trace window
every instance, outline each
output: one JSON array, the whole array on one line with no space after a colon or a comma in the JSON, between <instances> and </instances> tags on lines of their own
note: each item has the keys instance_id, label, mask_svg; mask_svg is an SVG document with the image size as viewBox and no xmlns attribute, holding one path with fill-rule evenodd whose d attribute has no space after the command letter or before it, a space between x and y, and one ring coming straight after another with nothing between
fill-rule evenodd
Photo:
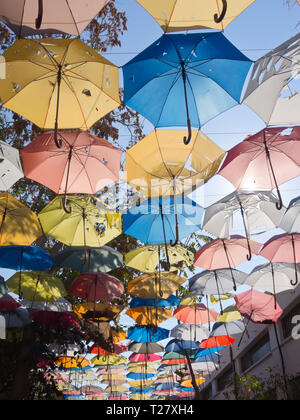
<instances>
[{"instance_id":1,"label":"window","mask_svg":"<svg viewBox=\"0 0 300 420\"><path fill-rule=\"evenodd\" d=\"M266 355L271 352L271 348L270 343L269 334L265 336L260 340L241 358L241 364L242 370L243 372L250 368L252 366Z\"/></svg>"},{"instance_id":2,"label":"window","mask_svg":"<svg viewBox=\"0 0 300 420\"><path fill-rule=\"evenodd\" d=\"M222 391L223 390L230 384L233 379L233 371L232 366L230 369L226 371L223 375L219 377L217 381L217 385L218 391Z\"/></svg>"},{"instance_id":3,"label":"window","mask_svg":"<svg viewBox=\"0 0 300 420\"><path fill-rule=\"evenodd\" d=\"M293 324L292 321L295 315L296 316L300 316L300 303L298 303L296 307L295 307L286 315L282 318L282 324L283 338L285 339L291 336L292 331L296 324Z\"/></svg>"}]
</instances>

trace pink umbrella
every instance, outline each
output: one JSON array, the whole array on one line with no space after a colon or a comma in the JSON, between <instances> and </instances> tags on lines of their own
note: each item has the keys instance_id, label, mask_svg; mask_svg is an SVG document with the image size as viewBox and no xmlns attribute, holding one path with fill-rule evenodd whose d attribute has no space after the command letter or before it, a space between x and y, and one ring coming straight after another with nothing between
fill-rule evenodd
<instances>
[{"instance_id":1,"label":"pink umbrella","mask_svg":"<svg viewBox=\"0 0 300 420\"><path fill-rule=\"evenodd\" d=\"M173 316L174 317L184 323L191 324L200 324L200 325L216 321L219 315L217 312L208 308L204 304L195 304L192 306L182 306L174 311Z\"/></svg>"},{"instance_id":2,"label":"pink umbrella","mask_svg":"<svg viewBox=\"0 0 300 420\"><path fill-rule=\"evenodd\" d=\"M117 379L111 378L113 379L107 379L101 380L102 385L103 384L107 384L111 386L114 386L123 385L127 383L127 378L124 377L124 379Z\"/></svg>"},{"instance_id":3,"label":"pink umbrella","mask_svg":"<svg viewBox=\"0 0 300 420\"><path fill-rule=\"evenodd\" d=\"M231 274L233 282L233 287L236 291L236 283L232 269L234 267L236 267L241 263L246 260L248 253L248 240L240 235L234 235L227 239L217 239L205 245L195 254L194 265L210 270L214 270L223 268L227 268L231 269ZM257 254L261 246L262 245L257 242L249 240L249 242L252 254Z\"/></svg>"},{"instance_id":4,"label":"pink umbrella","mask_svg":"<svg viewBox=\"0 0 300 420\"><path fill-rule=\"evenodd\" d=\"M276 205L278 209L282 209L282 201L278 185L287 181L300 175L300 126L287 129L286 127L277 127L267 128L254 135L247 138L229 151L219 173L233 184L238 190L272 190L276 187L279 201Z\"/></svg>"},{"instance_id":5,"label":"pink umbrella","mask_svg":"<svg viewBox=\"0 0 300 420\"><path fill-rule=\"evenodd\" d=\"M0 300L0 310L8 310L12 311L22 306L13 298L13 297L8 294L5 294Z\"/></svg>"},{"instance_id":6,"label":"pink umbrella","mask_svg":"<svg viewBox=\"0 0 300 420\"><path fill-rule=\"evenodd\" d=\"M64 194L65 198L67 194L81 193L86 194L94 194L104 187L119 180L120 168L120 162L122 151L109 143L86 132L60 132L58 135L62 147L58 149L56 145L54 132L49 132L42 135L23 148L21 152L25 176L49 188L57 194Z\"/></svg>"},{"instance_id":7,"label":"pink umbrella","mask_svg":"<svg viewBox=\"0 0 300 420\"><path fill-rule=\"evenodd\" d=\"M101 375L119 374L125 373L124 372L124 367L112 367L108 368L101 368L97 369L96 374L100 376Z\"/></svg>"},{"instance_id":8,"label":"pink umbrella","mask_svg":"<svg viewBox=\"0 0 300 420\"><path fill-rule=\"evenodd\" d=\"M114 277L110 275L101 273L83 273L74 280L70 288L69 293L71 296L75 296L89 302L94 302L103 301L108 303L112 300L121 296L125 292L124 287L121 281Z\"/></svg>"},{"instance_id":9,"label":"pink umbrella","mask_svg":"<svg viewBox=\"0 0 300 420\"><path fill-rule=\"evenodd\" d=\"M283 234L275 236L268 241L263 247L259 254L267 259L271 262L294 263L295 267L295 281L291 280L291 285L295 287L298 283L297 263L300 263L300 234L294 233L289 234Z\"/></svg>"},{"instance_id":10,"label":"pink umbrella","mask_svg":"<svg viewBox=\"0 0 300 420\"><path fill-rule=\"evenodd\" d=\"M75 327L80 328L75 316L73 313L65 312L38 311L32 313L31 316L34 321L39 324L46 326L46 327L56 329L54 328L62 329L71 328Z\"/></svg>"},{"instance_id":11,"label":"pink umbrella","mask_svg":"<svg viewBox=\"0 0 300 420\"><path fill-rule=\"evenodd\" d=\"M162 356L155 354L143 354L133 353L129 358L130 361L139 363L142 362L149 362L158 361L162 360Z\"/></svg>"}]
</instances>

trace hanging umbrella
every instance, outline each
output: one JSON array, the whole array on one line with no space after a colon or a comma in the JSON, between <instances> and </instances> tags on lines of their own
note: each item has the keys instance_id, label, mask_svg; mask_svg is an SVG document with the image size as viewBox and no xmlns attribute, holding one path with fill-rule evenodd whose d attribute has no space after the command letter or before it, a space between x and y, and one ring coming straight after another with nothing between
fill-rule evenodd
<instances>
[{"instance_id":1,"label":"hanging umbrella","mask_svg":"<svg viewBox=\"0 0 300 420\"><path fill-rule=\"evenodd\" d=\"M30 309L34 311L41 311L62 312L72 312L72 304L67 300L63 298L61 298L54 302L41 302L35 301L33 302L27 299L25 299L21 300L21 304L28 309Z\"/></svg>"},{"instance_id":2,"label":"hanging umbrella","mask_svg":"<svg viewBox=\"0 0 300 420\"><path fill-rule=\"evenodd\" d=\"M59 132L56 140L55 133L49 132L40 136L22 149L21 153L25 176L49 188L57 194L64 194L64 195L77 193L88 194L95 194L104 187L119 180L120 166L120 162L122 151L106 141L96 137L86 132ZM60 148L58 149L56 143L57 138L60 143ZM49 178L49 173L53 174Z\"/></svg>"},{"instance_id":3,"label":"hanging umbrella","mask_svg":"<svg viewBox=\"0 0 300 420\"><path fill-rule=\"evenodd\" d=\"M119 385L123 385L127 383L127 380L125 376L123 379L116 379L114 378L101 380L101 384L110 385L114 387Z\"/></svg>"},{"instance_id":4,"label":"hanging umbrella","mask_svg":"<svg viewBox=\"0 0 300 420\"><path fill-rule=\"evenodd\" d=\"M180 359L184 357L184 350L183 350L179 352L172 352L164 353L163 358L163 360L167 360ZM196 353L196 350L190 351L191 350L187 350L190 357L193 359Z\"/></svg>"},{"instance_id":5,"label":"hanging umbrella","mask_svg":"<svg viewBox=\"0 0 300 420\"><path fill-rule=\"evenodd\" d=\"M170 337L173 337L179 340L185 340L201 342L203 340L208 338L210 333L208 329L205 327L201 325L189 324L180 324L173 328L170 333Z\"/></svg>"},{"instance_id":6,"label":"hanging umbrella","mask_svg":"<svg viewBox=\"0 0 300 420\"><path fill-rule=\"evenodd\" d=\"M194 202L187 197L170 197L164 198L146 200L139 205L129 210L123 217L123 230L126 234L136 238L145 244L165 244L166 252L168 256L167 244L176 245L182 239L199 230L200 230L202 217L204 210Z\"/></svg>"},{"instance_id":7,"label":"hanging umbrella","mask_svg":"<svg viewBox=\"0 0 300 420\"><path fill-rule=\"evenodd\" d=\"M129 358L129 359L131 362L144 363L158 361L162 360L162 356L155 354L143 354L133 353Z\"/></svg>"},{"instance_id":8,"label":"hanging umbrella","mask_svg":"<svg viewBox=\"0 0 300 420\"><path fill-rule=\"evenodd\" d=\"M114 277L107 274L97 273L92 273L88 274L82 274L75 279L70 287L69 294L80 298L86 301L91 302L103 301L108 303L112 300L121 296L124 292L124 287L120 280Z\"/></svg>"},{"instance_id":9,"label":"hanging umbrella","mask_svg":"<svg viewBox=\"0 0 300 420\"><path fill-rule=\"evenodd\" d=\"M188 340L175 339L171 339L168 343L165 348L165 352L167 353L172 352L185 353L185 350L189 351L198 350L200 344L201 343Z\"/></svg>"},{"instance_id":10,"label":"hanging umbrella","mask_svg":"<svg viewBox=\"0 0 300 420\"><path fill-rule=\"evenodd\" d=\"M83 303L77 304L73 306L73 311L78 317L86 319L90 318L94 318L100 321L104 321L105 322L115 320L120 314L124 308L123 306L109 304L101 302L95 304L94 302L85 302ZM105 287L109 289L109 284ZM93 297L94 300L94 294Z\"/></svg>"},{"instance_id":11,"label":"hanging umbrella","mask_svg":"<svg viewBox=\"0 0 300 420\"><path fill-rule=\"evenodd\" d=\"M55 302L59 299L67 295L64 285L60 279L44 272L33 271L31 272L26 272L21 274L21 283L19 273L14 274L7 282L7 286L9 287L10 291L24 297L32 302L38 301Z\"/></svg>"},{"instance_id":12,"label":"hanging umbrella","mask_svg":"<svg viewBox=\"0 0 300 420\"><path fill-rule=\"evenodd\" d=\"M89 351L89 353L93 354L97 354L102 356L109 355L117 355L121 353L123 353L127 351L127 346L118 344L114 344L113 351L114 352L109 352L105 350L98 346L99 345L94 344Z\"/></svg>"},{"instance_id":13,"label":"hanging umbrella","mask_svg":"<svg viewBox=\"0 0 300 420\"><path fill-rule=\"evenodd\" d=\"M131 300L130 305L129 303L130 308L134 308L139 307L146 306L167 307L178 306L180 301L180 298L178 298L174 295L170 295L167 299L143 299L136 297L135 298Z\"/></svg>"},{"instance_id":14,"label":"hanging umbrella","mask_svg":"<svg viewBox=\"0 0 300 420\"><path fill-rule=\"evenodd\" d=\"M70 268L73 270L79 271L81 273L98 273L96 272L106 273L111 271L119 267L123 266L123 257L121 253L114 249L106 246L99 248L86 247L87 259L85 263L84 259L84 247L70 247L65 249L58 254L55 258L56 263L61 266Z\"/></svg>"},{"instance_id":15,"label":"hanging umbrella","mask_svg":"<svg viewBox=\"0 0 300 420\"><path fill-rule=\"evenodd\" d=\"M17 308L17 309L10 311L12 310L1 310L0 312L0 316L4 317L5 319L5 327L6 329L15 328L23 328L28 325L32 323L27 310L23 308Z\"/></svg>"},{"instance_id":16,"label":"hanging umbrella","mask_svg":"<svg viewBox=\"0 0 300 420\"><path fill-rule=\"evenodd\" d=\"M96 205L99 200L95 197L79 195L77 196L67 196L66 206L73 208L71 214L66 213L64 209L63 198L58 196L52 201L38 214L45 234L69 246L100 247L104 245L122 233L122 226L121 215L98 210Z\"/></svg>"},{"instance_id":17,"label":"hanging umbrella","mask_svg":"<svg viewBox=\"0 0 300 420\"><path fill-rule=\"evenodd\" d=\"M205 245L199 250L195 256L194 265L209 270L214 270L222 268L230 268L231 277L233 282L233 289L236 290L236 282L232 268L238 265L246 259L248 248L248 242L246 238L238 235L234 235L227 239L217 239ZM256 255L262 245L254 241L249 240L251 253Z\"/></svg>"},{"instance_id":18,"label":"hanging umbrella","mask_svg":"<svg viewBox=\"0 0 300 420\"><path fill-rule=\"evenodd\" d=\"M68 39L23 39L19 40L4 53L7 78L0 81L1 98L3 106L21 115L32 122L43 130L50 130L55 129L55 142L59 148L61 144L58 138L57 129L73 129L88 130L95 122L120 105L118 81L118 68L97 53L78 38Z\"/></svg>"},{"instance_id":19,"label":"hanging umbrella","mask_svg":"<svg viewBox=\"0 0 300 420\"><path fill-rule=\"evenodd\" d=\"M75 36L79 36L90 22L102 9L107 4L109 0L89 0L83 3L75 0L50 0L52 1L38 0L34 1L28 0L5 1L1 2L0 12L1 20L19 37L30 36L40 34L59 33L63 32Z\"/></svg>"},{"instance_id":20,"label":"hanging umbrella","mask_svg":"<svg viewBox=\"0 0 300 420\"><path fill-rule=\"evenodd\" d=\"M128 379L139 380L145 380L150 379L155 377L155 375L151 373L133 373L131 372L126 375L126 376Z\"/></svg>"},{"instance_id":21,"label":"hanging umbrella","mask_svg":"<svg viewBox=\"0 0 300 420\"><path fill-rule=\"evenodd\" d=\"M286 231L288 233L300 233L300 198L298 197L291 201L288 208L285 213L280 222L279 227Z\"/></svg>"},{"instance_id":22,"label":"hanging umbrella","mask_svg":"<svg viewBox=\"0 0 300 420\"><path fill-rule=\"evenodd\" d=\"M236 306L237 305L230 305L223 310L223 314L218 317L217 321L220 322L224 322L226 323L234 321L240 320L242 317Z\"/></svg>"},{"instance_id":23,"label":"hanging umbrella","mask_svg":"<svg viewBox=\"0 0 300 420\"><path fill-rule=\"evenodd\" d=\"M251 4L256 0L206 0L199 5L192 0L165 0L159 3L155 3L150 0L137 0L153 17L161 27L164 32L173 32L185 30L204 29L217 29L222 30Z\"/></svg>"},{"instance_id":24,"label":"hanging umbrella","mask_svg":"<svg viewBox=\"0 0 300 420\"><path fill-rule=\"evenodd\" d=\"M56 361L56 365L64 369L70 370L71 369L78 369L80 370L90 366L90 362L88 360L81 356L76 357L72 357L60 356Z\"/></svg>"},{"instance_id":25,"label":"hanging umbrella","mask_svg":"<svg viewBox=\"0 0 300 420\"><path fill-rule=\"evenodd\" d=\"M7 294L8 292L9 294L9 291L3 277L1 275L0 277L0 298Z\"/></svg>"},{"instance_id":26,"label":"hanging umbrella","mask_svg":"<svg viewBox=\"0 0 300 420\"><path fill-rule=\"evenodd\" d=\"M124 79L124 103L137 111L149 120L155 127L188 126L188 137L184 137L184 143L189 144L192 134L191 126L199 128L214 117L239 103L244 82L252 62L240 52L219 32L210 32L208 33L197 33L164 35L123 67ZM228 78L229 73L232 77Z\"/></svg>"},{"instance_id":27,"label":"hanging umbrella","mask_svg":"<svg viewBox=\"0 0 300 420\"><path fill-rule=\"evenodd\" d=\"M104 368L98 368L97 370L97 374L100 376L102 376L102 380L109 380L110 378L118 380L118 379L122 379L125 377L123 373L124 371L124 367L116 366L108 366Z\"/></svg>"},{"instance_id":28,"label":"hanging umbrella","mask_svg":"<svg viewBox=\"0 0 300 420\"><path fill-rule=\"evenodd\" d=\"M226 335L225 336L221 336L217 335L219 336L215 336L208 338L210 339L205 340L201 343L199 347L202 349L218 348L223 347L229 346L233 344L235 340L234 339L233 337L230 337Z\"/></svg>"},{"instance_id":29,"label":"hanging umbrella","mask_svg":"<svg viewBox=\"0 0 300 420\"><path fill-rule=\"evenodd\" d=\"M139 381L131 381L130 380L129 385L134 388L139 388L141 387L146 388L151 386L155 383L154 382L153 380L143 380Z\"/></svg>"},{"instance_id":30,"label":"hanging umbrella","mask_svg":"<svg viewBox=\"0 0 300 420\"><path fill-rule=\"evenodd\" d=\"M131 366L131 363L127 365L127 372L136 373L141 373L145 372L150 373L156 373L156 368L152 366L151 367L151 362L147 362L147 364L144 363L140 364L136 364L136 366Z\"/></svg>"},{"instance_id":31,"label":"hanging umbrella","mask_svg":"<svg viewBox=\"0 0 300 420\"><path fill-rule=\"evenodd\" d=\"M6 143L0 140L0 190L4 191L8 191L19 179L23 178L24 175L20 159L20 155L18 150L12 147Z\"/></svg>"},{"instance_id":32,"label":"hanging umbrella","mask_svg":"<svg viewBox=\"0 0 300 420\"><path fill-rule=\"evenodd\" d=\"M11 311L21 307L21 306L11 295L7 294L6 294L0 298L0 310L9 310Z\"/></svg>"},{"instance_id":33,"label":"hanging umbrella","mask_svg":"<svg viewBox=\"0 0 300 420\"><path fill-rule=\"evenodd\" d=\"M163 272L159 273L144 274L134 279L129 281L128 286L128 292L133 296L137 296L143 299L149 299L166 298L168 297L179 288L182 284L186 282L186 279L180 277L173 273L167 272Z\"/></svg>"},{"instance_id":34,"label":"hanging umbrella","mask_svg":"<svg viewBox=\"0 0 300 420\"><path fill-rule=\"evenodd\" d=\"M129 351L140 354L146 354L159 353L164 351L164 347L156 343L143 343L131 342L128 347L128 351Z\"/></svg>"},{"instance_id":35,"label":"hanging umbrella","mask_svg":"<svg viewBox=\"0 0 300 420\"><path fill-rule=\"evenodd\" d=\"M293 90L293 86L292 81L298 77L299 68L300 33L294 36L256 61L253 66L244 96L243 103L253 109L268 126L281 125L291 126L299 123L298 111L300 103L300 93Z\"/></svg>"},{"instance_id":36,"label":"hanging umbrella","mask_svg":"<svg viewBox=\"0 0 300 420\"><path fill-rule=\"evenodd\" d=\"M0 267L20 271L27 270L42 271L48 268L54 267L56 265L50 254L47 251L40 247L34 246L2 246L0 249Z\"/></svg>"},{"instance_id":37,"label":"hanging umbrella","mask_svg":"<svg viewBox=\"0 0 300 420\"><path fill-rule=\"evenodd\" d=\"M155 307L141 307L139 308L133 308L126 311L126 315L132 318L137 324L142 325L146 325L156 326L161 323L171 318L172 316L172 310L163 308Z\"/></svg>"},{"instance_id":38,"label":"hanging umbrella","mask_svg":"<svg viewBox=\"0 0 300 420\"><path fill-rule=\"evenodd\" d=\"M133 327L132 327L127 330L127 338L131 340L135 341L139 343L154 343L165 339L169 337L169 333L170 331L166 329L158 327L154 328L135 325L137 326Z\"/></svg>"},{"instance_id":39,"label":"hanging umbrella","mask_svg":"<svg viewBox=\"0 0 300 420\"><path fill-rule=\"evenodd\" d=\"M1 219L0 232L0 246L23 245L27 246L31 244L42 235L42 231L37 216L27 207L8 193L0 193L0 215Z\"/></svg>"},{"instance_id":40,"label":"hanging umbrella","mask_svg":"<svg viewBox=\"0 0 300 420\"><path fill-rule=\"evenodd\" d=\"M231 273L233 273L236 283L240 285L244 284L247 277L247 274L235 269L223 268L225 269L218 269L209 271L207 270L193 276L189 281L189 291L196 295L206 294L211 295L217 295L219 296L224 295L232 290L233 286Z\"/></svg>"},{"instance_id":41,"label":"hanging umbrella","mask_svg":"<svg viewBox=\"0 0 300 420\"><path fill-rule=\"evenodd\" d=\"M216 321L219 314L215 311L207 308L204 304L195 304L194 307L188 306L182 306L178 308L178 309L174 311L173 316L174 317L184 323L189 324L200 324L200 325Z\"/></svg>"},{"instance_id":42,"label":"hanging umbrella","mask_svg":"<svg viewBox=\"0 0 300 420\"><path fill-rule=\"evenodd\" d=\"M213 327L212 329L211 336L213 337L230 335L231 336L241 334L243 333L245 329L245 325L242 321L236 320L238 321L231 321L226 323L222 322L216 322Z\"/></svg>"},{"instance_id":43,"label":"hanging umbrella","mask_svg":"<svg viewBox=\"0 0 300 420\"><path fill-rule=\"evenodd\" d=\"M292 263L294 264L294 279L290 279L290 284L295 287L298 283L298 272L297 263L300 263L300 234L292 234L286 234L278 235L273 237L267 242L265 244L261 250L260 255L268 260L273 263L277 262Z\"/></svg>"},{"instance_id":44,"label":"hanging umbrella","mask_svg":"<svg viewBox=\"0 0 300 420\"><path fill-rule=\"evenodd\" d=\"M142 393L149 393L155 389L153 387L149 387L144 389L131 387L129 389L130 392L137 393L137 392Z\"/></svg>"},{"instance_id":45,"label":"hanging umbrella","mask_svg":"<svg viewBox=\"0 0 300 420\"><path fill-rule=\"evenodd\" d=\"M181 387L186 388L191 388L193 387L192 382L191 380L186 380L180 383ZM206 382L206 379L204 378L196 378L196 382L198 386L199 386Z\"/></svg>"},{"instance_id":46,"label":"hanging umbrella","mask_svg":"<svg viewBox=\"0 0 300 420\"><path fill-rule=\"evenodd\" d=\"M141 247L133 250L126 254L125 255L125 265L145 273L152 273L156 271L157 267L166 256L163 249L160 245L150 245L152 246ZM193 254L181 245L177 245L173 247L168 246L168 255L169 263L171 264L170 271L174 271L178 269L172 265L180 262L184 262L189 266L193 264Z\"/></svg>"},{"instance_id":47,"label":"hanging umbrella","mask_svg":"<svg viewBox=\"0 0 300 420\"><path fill-rule=\"evenodd\" d=\"M36 311L31 314L32 319L37 323L51 329L63 329L74 328L74 327L79 329L79 325L75 315L71 313L65 312L38 311Z\"/></svg>"},{"instance_id":48,"label":"hanging umbrella","mask_svg":"<svg viewBox=\"0 0 300 420\"><path fill-rule=\"evenodd\" d=\"M127 358L122 356L116 355L118 356L112 355L104 355L106 356L95 357L91 359L91 363L96 366L100 366L113 365L115 366L120 365L127 362Z\"/></svg>"},{"instance_id":49,"label":"hanging umbrella","mask_svg":"<svg viewBox=\"0 0 300 420\"><path fill-rule=\"evenodd\" d=\"M232 230L234 217L237 214L241 215L246 237L249 241L249 236L256 233L263 233L268 230L275 228L278 224L286 208L283 208L279 211L275 209L276 198L271 192L242 192L236 191L206 209L203 224L203 229L219 238L228 238ZM251 251L250 244L248 244L248 252L247 259L251 260Z\"/></svg>"},{"instance_id":50,"label":"hanging umbrella","mask_svg":"<svg viewBox=\"0 0 300 420\"><path fill-rule=\"evenodd\" d=\"M146 197L154 197L183 194L187 193L200 186L214 175L218 169L223 159L225 152L213 142L203 133L198 130L193 130L190 144L187 146L183 144L181 140L185 134L185 131L163 130L155 130L135 145L126 151L126 164L125 166L126 182L136 189Z\"/></svg>"},{"instance_id":51,"label":"hanging umbrella","mask_svg":"<svg viewBox=\"0 0 300 420\"><path fill-rule=\"evenodd\" d=\"M219 171L219 173L234 185L237 189L250 191L255 190L271 190L276 188L279 201L276 203L276 207L279 211L283 205L279 189L279 185L290 180L300 175L300 158L298 158L300 149L300 127L292 127L287 129L286 127L271 127L265 129L254 135L247 138L242 142L232 148L228 153Z\"/></svg>"}]
</instances>

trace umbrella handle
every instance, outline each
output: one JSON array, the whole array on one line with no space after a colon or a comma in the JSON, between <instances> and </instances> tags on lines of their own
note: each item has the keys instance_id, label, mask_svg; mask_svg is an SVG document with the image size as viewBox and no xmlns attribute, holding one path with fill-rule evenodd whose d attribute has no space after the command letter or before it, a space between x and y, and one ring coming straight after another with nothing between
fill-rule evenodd
<instances>
[{"instance_id":1,"label":"umbrella handle","mask_svg":"<svg viewBox=\"0 0 300 420\"><path fill-rule=\"evenodd\" d=\"M187 121L188 127L188 137L185 136L183 139L184 144L187 145L190 143L192 137L192 133L190 120L189 117Z\"/></svg>"},{"instance_id":2,"label":"umbrella handle","mask_svg":"<svg viewBox=\"0 0 300 420\"><path fill-rule=\"evenodd\" d=\"M35 25L36 29L40 29L42 23L43 15L43 0L39 0L38 3L38 16L35 21Z\"/></svg>"},{"instance_id":3,"label":"umbrella handle","mask_svg":"<svg viewBox=\"0 0 300 420\"><path fill-rule=\"evenodd\" d=\"M63 201L62 202L64 211L68 214L71 214L72 213L72 209L71 205L68 209L67 206L67 195L64 195Z\"/></svg>"},{"instance_id":4,"label":"umbrella handle","mask_svg":"<svg viewBox=\"0 0 300 420\"><path fill-rule=\"evenodd\" d=\"M277 210L281 210L283 206L282 198L278 187L277 188L277 193L279 201L280 202L276 202L276 206Z\"/></svg>"},{"instance_id":5,"label":"umbrella handle","mask_svg":"<svg viewBox=\"0 0 300 420\"><path fill-rule=\"evenodd\" d=\"M296 286L298 283L298 274L297 269L296 256L296 252L295 248L294 237L292 233L291 235L292 244L293 252L294 261L295 277L295 281L291 280L290 282L292 286Z\"/></svg>"},{"instance_id":6,"label":"umbrella handle","mask_svg":"<svg viewBox=\"0 0 300 420\"><path fill-rule=\"evenodd\" d=\"M222 0L223 5L223 9L219 17L217 13L214 15L214 19L215 23L221 23L225 16L227 11L227 0Z\"/></svg>"}]
</instances>

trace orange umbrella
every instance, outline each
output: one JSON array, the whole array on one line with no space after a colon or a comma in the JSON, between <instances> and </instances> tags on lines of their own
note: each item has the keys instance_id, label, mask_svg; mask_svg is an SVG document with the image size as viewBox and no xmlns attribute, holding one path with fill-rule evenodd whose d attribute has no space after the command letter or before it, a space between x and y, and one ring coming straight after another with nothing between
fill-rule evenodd
<instances>
[{"instance_id":1,"label":"orange umbrella","mask_svg":"<svg viewBox=\"0 0 300 420\"><path fill-rule=\"evenodd\" d=\"M164 365L186 365L188 364L188 360L184 358L180 359L165 359L161 361L161 364Z\"/></svg>"},{"instance_id":2,"label":"orange umbrella","mask_svg":"<svg viewBox=\"0 0 300 420\"><path fill-rule=\"evenodd\" d=\"M217 336L215 337L210 337L209 339L203 340L199 347L202 349L207 349L211 348L228 346L233 344L235 340L233 337L227 336Z\"/></svg>"},{"instance_id":3,"label":"orange umbrella","mask_svg":"<svg viewBox=\"0 0 300 420\"><path fill-rule=\"evenodd\" d=\"M193 306L183 306L174 311L173 317L174 317L184 323L191 324L200 324L200 325L216 321L219 315L217 312L208 308L203 304L196 304Z\"/></svg>"}]
</instances>

